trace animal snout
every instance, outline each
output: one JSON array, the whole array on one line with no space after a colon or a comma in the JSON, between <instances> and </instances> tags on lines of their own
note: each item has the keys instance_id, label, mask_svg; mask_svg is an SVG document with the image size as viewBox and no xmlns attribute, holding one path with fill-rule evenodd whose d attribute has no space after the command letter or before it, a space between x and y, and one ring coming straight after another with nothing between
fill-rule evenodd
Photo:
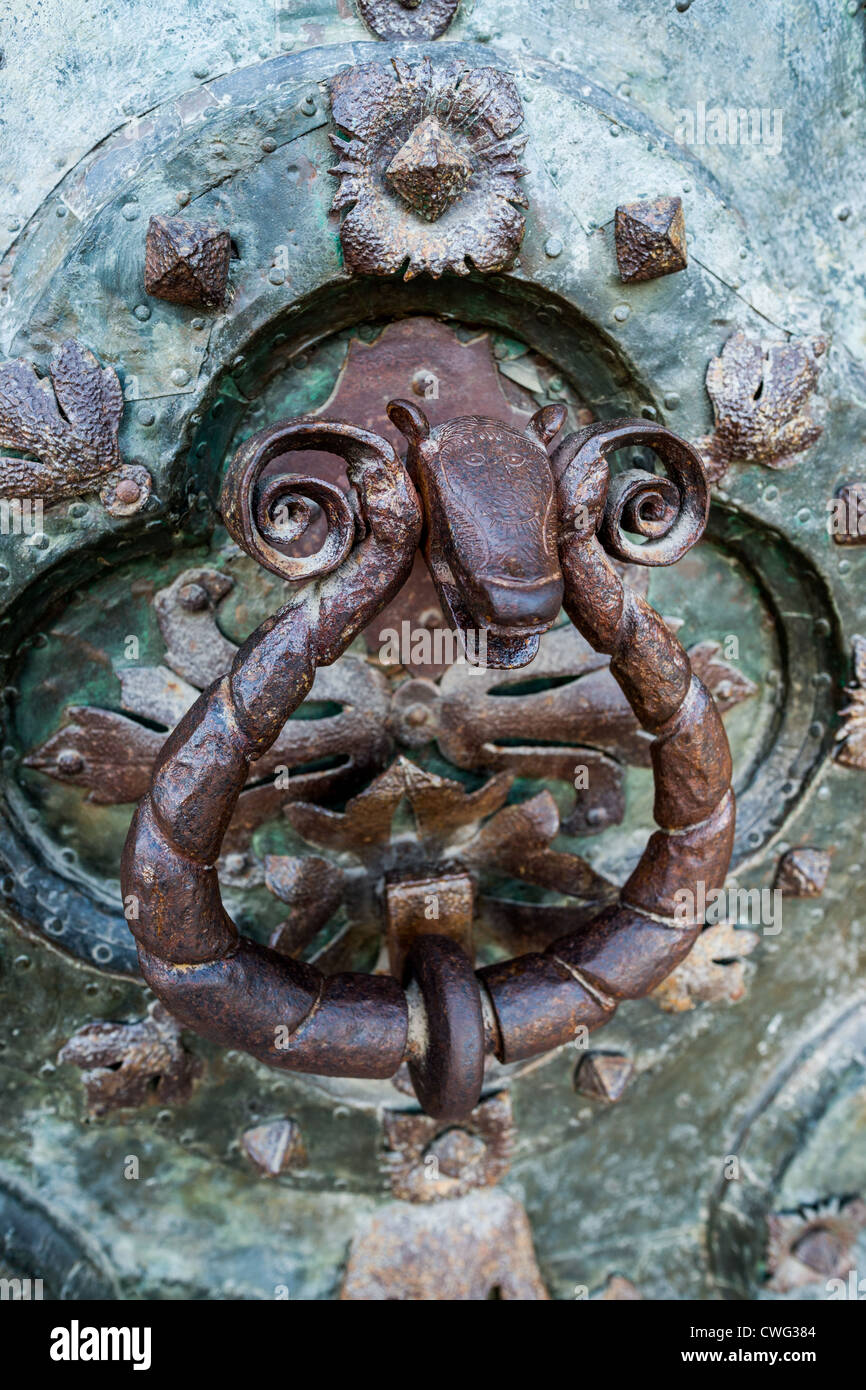
<instances>
[{"instance_id":1,"label":"animal snout","mask_svg":"<svg viewBox=\"0 0 866 1390\"><path fill-rule=\"evenodd\" d=\"M563 582L561 573L557 572L541 578L520 579L480 575L475 581L480 610L476 616L481 625L496 630L544 631L554 622L560 610L563 596Z\"/></svg>"}]
</instances>

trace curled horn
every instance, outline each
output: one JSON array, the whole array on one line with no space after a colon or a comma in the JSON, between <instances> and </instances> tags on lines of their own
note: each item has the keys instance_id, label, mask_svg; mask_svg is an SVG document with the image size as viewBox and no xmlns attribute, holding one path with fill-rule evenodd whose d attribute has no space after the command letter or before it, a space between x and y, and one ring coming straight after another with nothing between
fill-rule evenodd
<instances>
[{"instance_id":1,"label":"curled horn","mask_svg":"<svg viewBox=\"0 0 866 1390\"><path fill-rule=\"evenodd\" d=\"M295 450L317 448L349 458L373 435L336 422L299 420L278 423L255 434L239 448L228 467L221 498L223 520L233 539L250 555L270 571L290 581L304 581L330 573L341 564L351 550L355 534L355 521L348 499L340 487L319 478L292 473L279 473L261 481L262 470L276 457ZM320 505L328 524L327 536L315 555L294 557L282 553L274 545L294 542L305 533L314 517L310 502ZM277 507L282 507L287 516L279 524L274 520Z\"/></svg>"},{"instance_id":2,"label":"curled horn","mask_svg":"<svg viewBox=\"0 0 866 1390\"><path fill-rule=\"evenodd\" d=\"M688 443L661 426L648 421L623 419L596 423L567 440L557 450L555 467L559 477L569 468L583 469L626 446L650 447L662 461L667 475L659 476L640 469L630 469L610 478L597 535L607 554L619 560L644 566L665 566L676 562L702 537L709 514L709 487L700 457ZM626 532L645 538L644 545L630 539Z\"/></svg>"}]
</instances>

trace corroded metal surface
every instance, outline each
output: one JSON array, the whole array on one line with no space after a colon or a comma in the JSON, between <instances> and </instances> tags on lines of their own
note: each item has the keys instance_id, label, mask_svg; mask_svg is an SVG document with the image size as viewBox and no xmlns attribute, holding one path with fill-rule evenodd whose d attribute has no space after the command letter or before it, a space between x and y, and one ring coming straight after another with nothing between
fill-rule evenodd
<instances>
[{"instance_id":1,"label":"corroded metal surface","mask_svg":"<svg viewBox=\"0 0 866 1390\"><path fill-rule=\"evenodd\" d=\"M229 576L206 566L182 571L170 585L154 593L153 606L165 647L164 666L131 666L118 672L121 703L128 715L100 707L69 706L62 727L25 757L25 765L64 783L86 789L90 801L103 806L136 802L145 794L165 735L152 725L173 729L195 702L201 690L228 673L239 648L219 630L220 608L235 586ZM351 787L363 773L378 770L387 760L392 744L386 727L390 696L386 681L368 665L350 657L341 665L316 672L309 698L339 708L321 718L288 721L265 755L252 764L224 843L224 853L245 848L258 825L278 812L284 803ZM279 785L275 779L279 768L284 770Z\"/></svg>"},{"instance_id":2,"label":"corroded metal surface","mask_svg":"<svg viewBox=\"0 0 866 1390\"><path fill-rule=\"evenodd\" d=\"M489 273L511 263L524 235L524 220L518 208L528 205L519 181L525 170L519 158L527 138L515 134L524 116L515 83L493 67L469 69L459 62L435 70L427 58L414 67L394 56L392 72L375 62L346 70L331 81L331 105L335 124L351 136L349 142L334 134L330 139L341 160L331 171L342 182L332 204L334 212L349 209L341 224L340 235L346 264L354 273L389 274L405 266L406 280L424 271L438 277L448 270L465 276L471 267Z\"/></svg>"},{"instance_id":3,"label":"corroded metal surface","mask_svg":"<svg viewBox=\"0 0 866 1390\"><path fill-rule=\"evenodd\" d=\"M561 427L567 414L563 406L548 406L535 413L522 434L498 422L474 416L454 419L432 430L424 412L409 400L396 400L388 405L389 416L409 441L406 467L418 487L425 511L424 553L429 569L451 626L462 633L467 657L474 665L523 666L537 653L539 634L549 629L561 609L563 589L557 552L558 525L553 482L546 447Z\"/></svg>"},{"instance_id":4,"label":"corroded metal surface","mask_svg":"<svg viewBox=\"0 0 866 1390\"><path fill-rule=\"evenodd\" d=\"M340 1297L348 1301L479 1301L494 1298L509 1301L536 1301L548 1298L536 1263L529 1224L520 1202L503 1191L475 1192L451 1201L424 1206L395 1203L365 1223L353 1241Z\"/></svg>"},{"instance_id":5,"label":"corroded metal surface","mask_svg":"<svg viewBox=\"0 0 866 1390\"><path fill-rule=\"evenodd\" d=\"M17 450L24 456L0 458L0 496L10 498L39 498L47 504L99 488L108 489L105 500L109 511L117 501L132 512L142 505L149 491L149 476L143 468L139 471L147 480L147 492L131 494L134 477L125 475L117 437L123 410L123 395L119 379L112 366L100 367L92 352L71 338L61 345L51 360L50 379L38 377L31 363L21 360L0 364L0 446Z\"/></svg>"},{"instance_id":6,"label":"corroded metal surface","mask_svg":"<svg viewBox=\"0 0 866 1390\"><path fill-rule=\"evenodd\" d=\"M652 736L657 830L613 907L540 953L473 971L473 962L454 938L431 931L414 935L406 950L405 996L396 979L322 973L241 938L222 904L214 865L251 761L264 755L313 681L317 661L332 661L407 575L422 519L409 474L420 478L427 531L463 528L454 591L459 604L489 602L478 618L519 632L528 606L491 593L510 548L482 515L473 533L457 479L448 478L448 426L444 426L446 486L429 496L443 446L435 436L426 455L427 421L409 402L392 402L389 411L413 441L405 473L387 441L348 425L322 421L274 426L247 442L235 457L224 489L226 522L237 541L275 572L284 573L284 556L263 550L250 518L260 468L288 441L290 449L325 440L346 458L368 531L343 565L328 546L341 517L333 514L317 567L325 587L306 591L258 630L178 725L159 757L150 790L140 805L124 850L123 898L136 904L130 922L146 979L181 1019L215 1040L239 1045L272 1065L336 1075L391 1076L405 1056L420 1103L432 1116L455 1119L470 1112L480 1096L486 1050L505 1063L537 1055L610 1018L620 999L640 996L657 985L686 955L700 927L697 916L678 921L675 898L688 885L719 886L731 857L733 823L730 754L718 711L676 639L653 609L624 586L595 533L619 556L657 565L678 560L702 533L708 503L700 462L686 444L657 427L633 420L590 426L559 445L550 474L545 445L563 422L560 408L539 411L529 426L538 456L529 459L520 437L470 418L454 422L460 439L486 438L514 449L513 486L525 486L525 472L550 475L542 509L545 571L539 601L529 575L531 615L551 620L545 606L551 582L583 637L611 657L611 668L641 723ZM527 871L550 885L548 840L559 818L544 794L532 803L499 811L491 822L507 821L519 873L534 815L551 822L530 850ZM631 472L610 483L606 454L635 443L651 443L671 472L664 480ZM406 781L402 767L381 802L382 826L356 816L357 845L383 839ZM326 828L333 813L295 808L297 818ZM649 538L643 551L622 539L622 523ZM559 572L555 548L553 481L558 489ZM310 490L309 482L290 475L291 489ZM280 477L268 482L268 496L279 494ZM479 497L471 472L463 490Z\"/></svg>"},{"instance_id":7,"label":"corroded metal surface","mask_svg":"<svg viewBox=\"0 0 866 1390\"><path fill-rule=\"evenodd\" d=\"M815 393L823 354L827 348L826 339L801 340L765 345L740 330L727 339L720 355L710 360L706 381L715 416L715 432L697 443L711 481L718 482L732 462L751 461L776 469L788 469L796 463L798 455L812 447L822 435L823 425L816 412Z\"/></svg>"},{"instance_id":8,"label":"corroded metal surface","mask_svg":"<svg viewBox=\"0 0 866 1390\"><path fill-rule=\"evenodd\" d=\"M652 577L653 606L684 617L683 643L739 633L742 659L728 662L758 684L759 696L727 720L740 782L737 870L740 885L770 886L784 844L833 847L833 868L821 899L787 898L781 937L761 941L752 958L759 983L735 1008L707 1003L676 1017L643 1008L620 1012L604 1042L640 1056L641 1082L617 1108L583 1107L571 1090L572 1048L510 1083L521 1134L515 1168L551 1296L570 1301L577 1283L601 1291L612 1271L627 1275L647 1298L784 1298L766 1286L764 1212L829 1211L823 1199L862 1190L862 1095L846 1132L832 1086L861 1064L836 1053L864 960L856 864L862 863L862 771L831 759L854 633L863 631L864 547L841 548L826 532L826 503L857 470L864 430L859 242L864 161L862 14L768 0L757 23L752 0L673 7L660 23L656 0L611 0L610 6L504 5L462 5L434 63L454 54L509 70L526 106L531 209L518 272L501 280L395 284L343 277L336 220L326 218L327 123L317 84L374 50L355 7L312 0L301 7L188 0L186 21L172 30L151 0L45 0L37 17L19 5L4 32L6 203L0 227L0 346L46 373L50 353L69 335L91 344L129 390L120 433L122 453L154 470L154 504L118 525L101 506L51 508L43 552L3 537L3 656L11 665L4 784L2 958L4 1041L0 1247L15 1269L46 1276L46 1297L268 1298L283 1284L297 1300L334 1297L359 1211L381 1200L377 1125L366 1107L390 1096L389 1084L357 1083L350 1117L337 1102L348 1092L218 1055L194 1106L113 1116L81 1127L78 1074L52 1066L58 1045L89 1017L134 1019L144 1012L140 985L111 975L130 968L110 860L92 873L86 849L106 856L125 829L126 809L95 813L83 790L39 778L11 759L48 738L63 706L123 708L100 675L128 632L150 632L134 600L143 577L165 587L162 544L175 537L180 569L206 563L210 498L236 441L265 422L317 410L338 281L340 316L376 330L383 314L443 312L529 340L567 375L573 372L596 415L648 410L692 441L713 428L703 369L732 330L793 342L825 331L834 341L822 372L826 433L786 476L745 460L728 471L713 507L710 538L680 566ZM169 210L190 197L190 215L228 216L240 248L229 314L202 316L156 299L138 305L144 227L150 210ZM681 194L690 236L688 272L631 287L618 280L608 229L615 204L659 189ZM248 1103L268 1115L304 1113L316 1175L261 1183L226 1140L244 1130ZM679 148L677 103L779 107L777 144L745 150L741 140ZM627 822L592 844L593 863L621 881L649 819L644 771L626 768ZM127 1185L118 1209L116 1156L144 1145L157 1171L191 1180ZM694 1151L742 1158L741 1180L725 1180L706 1217L715 1159L695 1170ZM280 351L309 360L272 383L286 402L266 405L262 382ZM512 953L540 907L530 891L508 910ZM790 1082L803 1075L816 1104L791 1111ZM761 597L753 609L727 580L751 576ZM123 543L154 544L136 569L124 563ZM79 17L94 42L69 50L68 34ZM102 631L77 625L83 604L100 615ZM14 657L20 632L49 640ZM826 1276L819 1273L801 1296L826 1298ZM61 609L66 583L80 584L81 600ZM190 384L175 391L174 368L189 370ZM617 1185L599 1196L599 1171ZM105 599L120 595L116 623Z\"/></svg>"},{"instance_id":9,"label":"corroded metal surface","mask_svg":"<svg viewBox=\"0 0 866 1390\"><path fill-rule=\"evenodd\" d=\"M389 1111L383 1116L385 1149L383 1159L392 1193L397 1199L422 1203L437 1202L464 1195L475 1188L494 1186L508 1173L514 1139L514 1129L510 1093L503 1091L483 1100L457 1127L415 1112Z\"/></svg>"},{"instance_id":10,"label":"corroded metal surface","mask_svg":"<svg viewBox=\"0 0 866 1390\"><path fill-rule=\"evenodd\" d=\"M832 863L832 856L828 851L805 846L789 850L781 858L778 866L774 886L784 894L801 897L819 897L824 890Z\"/></svg>"},{"instance_id":11,"label":"corroded metal surface","mask_svg":"<svg viewBox=\"0 0 866 1390\"><path fill-rule=\"evenodd\" d=\"M124 1024L100 1021L87 1024L73 1035L58 1054L58 1062L81 1067L89 1112L97 1116L113 1110L146 1105L179 1103L188 1099L201 1071L201 1064L182 1044L180 1027L157 1000L151 1006L146 1017L137 1023Z\"/></svg>"},{"instance_id":12,"label":"corroded metal surface","mask_svg":"<svg viewBox=\"0 0 866 1390\"><path fill-rule=\"evenodd\" d=\"M308 1159L300 1128L294 1120L281 1119L246 1130L240 1139L245 1155L264 1178L274 1178L293 1169L306 1167Z\"/></svg>"},{"instance_id":13,"label":"corroded metal surface","mask_svg":"<svg viewBox=\"0 0 866 1390\"><path fill-rule=\"evenodd\" d=\"M687 958L652 991L652 997L664 1012L677 1013L693 1010L698 1003L723 1001L731 1004L739 1002L744 997L747 987L747 977L743 959L755 950L759 942L758 933L720 922L704 928Z\"/></svg>"},{"instance_id":14,"label":"corroded metal surface","mask_svg":"<svg viewBox=\"0 0 866 1390\"><path fill-rule=\"evenodd\" d=\"M634 1065L631 1059L616 1053L590 1052L580 1061L575 1074L575 1087L582 1094L609 1104L619 1101L624 1094L634 1072Z\"/></svg>"},{"instance_id":15,"label":"corroded metal surface","mask_svg":"<svg viewBox=\"0 0 866 1390\"><path fill-rule=\"evenodd\" d=\"M839 762L849 767L866 770L866 639L856 634L852 641L853 679L845 690L850 702L841 709L841 722L836 734L838 749L836 756Z\"/></svg>"},{"instance_id":16,"label":"corroded metal surface","mask_svg":"<svg viewBox=\"0 0 866 1390\"><path fill-rule=\"evenodd\" d=\"M620 277L624 283L647 281L685 269L687 265L686 229L682 201L679 197L660 197L655 200L630 203L617 207L614 221L616 255Z\"/></svg>"},{"instance_id":17,"label":"corroded metal surface","mask_svg":"<svg viewBox=\"0 0 866 1390\"><path fill-rule=\"evenodd\" d=\"M770 1290L780 1293L790 1293L821 1280L844 1279L855 1266L857 1259L856 1244L858 1236L866 1227L866 1201L856 1199L826 1204L823 1208L770 1215L766 1257Z\"/></svg>"},{"instance_id":18,"label":"corroded metal surface","mask_svg":"<svg viewBox=\"0 0 866 1390\"><path fill-rule=\"evenodd\" d=\"M372 32L380 39L414 40L435 39L446 31L457 11L459 0L358 0L358 9L364 21Z\"/></svg>"},{"instance_id":19,"label":"corroded metal surface","mask_svg":"<svg viewBox=\"0 0 866 1390\"><path fill-rule=\"evenodd\" d=\"M197 223L178 217L151 216L147 232L145 251L144 282L147 294L175 303L193 307L222 308L226 297L231 246L229 231L213 223Z\"/></svg>"},{"instance_id":20,"label":"corroded metal surface","mask_svg":"<svg viewBox=\"0 0 866 1390\"><path fill-rule=\"evenodd\" d=\"M433 930L452 938L471 959L474 955L472 928L474 887L469 874L451 874L421 879L404 879L386 884L387 943L390 969L395 977L402 980L407 955L417 937Z\"/></svg>"},{"instance_id":21,"label":"corroded metal surface","mask_svg":"<svg viewBox=\"0 0 866 1390\"><path fill-rule=\"evenodd\" d=\"M496 360L490 335L474 333L469 337L434 319L415 317L388 325L372 343L353 337L334 391L317 413L350 420L383 436L397 448L405 449L404 438L385 410L388 399L415 395L432 427L460 415L484 415L510 426L522 435L533 412L533 395L546 394L553 387L564 392L561 378L552 378L548 368L539 371L536 356ZM453 660L451 646L445 643L440 600L421 555L417 556L410 579L364 634L370 652L382 653L382 632L403 632L402 624L407 621L416 640L403 655L405 667L418 675L439 675ZM338 458L324 453L306 454L306 466L325 479L343 486L346 480ZM586 423L590 416L566 394L573 425ZM433 636L432 650L426 652L425 630Z\"/></svg>"}]
</instances>

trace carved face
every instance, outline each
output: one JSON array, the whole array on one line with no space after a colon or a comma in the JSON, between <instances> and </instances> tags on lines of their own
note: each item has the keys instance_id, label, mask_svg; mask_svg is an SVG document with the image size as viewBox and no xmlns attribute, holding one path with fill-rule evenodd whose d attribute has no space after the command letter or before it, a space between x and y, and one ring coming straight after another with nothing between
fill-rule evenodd
<instances>
[{"instance_id":1,"label":"carved face","mask_svg":"<svg viewBox=\"0 0 866 1390\"><path fill-rule=\"evenodd\" d=\"M511 428L494 421L465 417L445 423L433 436L439 452L429 461L449 528L445 547L455 578L460 577L476 618L492 629L517 627L536 631L548 627L560 609L562 588L557 555L553 484L546 452L538 445Z\"/></svg>"},{"instance_id":2,"label":"carved face","mask_svg":"<svg viewBox=\"0 0 866 1390\"><path fill-rule=\"evenodd\" d=\"M536 645L520 642L549 628L560 610L563 587L557 552L557 521L553 481L545 445L562 423L564 412L551 406L533 416L525 434L497 421L482 417L460 416L431 431L421 411L405 402L392 403L391 416L412 443L407 462L423 498L427 528L425 549L431 572L446 606L460 626L486 629L497 638L518 640L504 664L521 664L531 658Z\"/></svg>"}]
</instances>

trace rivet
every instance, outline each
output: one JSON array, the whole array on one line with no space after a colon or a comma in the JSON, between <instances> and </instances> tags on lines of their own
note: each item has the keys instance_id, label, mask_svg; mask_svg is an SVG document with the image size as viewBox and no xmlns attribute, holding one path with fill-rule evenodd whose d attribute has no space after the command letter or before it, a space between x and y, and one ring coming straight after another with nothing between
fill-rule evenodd
<instances>
[{"instance_id":1,"label":"rivet","mask_svg":"<svg viewBox=\"0 0 866 1390\"><path fill-rule=\"evenodd\" d=\"M680 396L676 393L669 393L664 398L664 405L666 409L671 410L677 409L680 404Z\"/></svg>"},{"instance_id":2,"label":"rivet","mask_svg":"<svg viewBox=\"0 0 866 1390\"><path fill-rule=\"evenodd\" d=\"M613 312L614 319L618 322L625 322L629 316L630 310L629 306L625 304L621 304L616 306Z\"/></svg>"},{"instance_id":3,"label":"rivet","mask_svg":"<svg viewBox=\"0 0 866 1390\"><path fill-rule=\"evenodd\" d=\"M122 214L125 219L129 221L136 220L140 214L140 209L136 203L127 203L122 209Z\"/></svg>"},{"instance_id":4,"label":"rivet","mask_svg":"<svg viewBox=\"0 0 866 1390\"><path fill-rule=\"evenodd\" d=\"M63 748L57 753L56 764L59 773L66 776L74 775L84 769L84 759L78 750L71 748Z\"/></svg>"},{"instance_id":5,"label":"rivet","mask_svg":"<svg viewBox=\"0 0 866 1390\"><path fill-rule=\"evenodd\" d=\"M261 148L263 152L270 153L277 149L277 141L272 137L265 137L261 142Z\"/></svg>"},{"instance_id":6,"label":"rivet","mask_svg":"<svg viewBox=\"0 0 866 1390\"><path fill-rule=\"evenodd\" d=\"M139 409L138 416L139 422L144 426L152 426L156 420L155 412L151 406L144 406Z\"/></svg>"},{"instance_id":7,"label":"rivet","mask_svg":"<svg viewBox=\"0 0 866 1390\"><path fill-rule=\"evenodd\" d=\"M185 368L177 367L171 373L171 381L175 386L182 387L188 384L190 380L190 374Z\"/></svg>"},{"instance_id":8,"label":"rivet","mask_svg":"<svg viewBox=\"0 0 866 1390\"><path fill-rule=\"evenodd\" d=\"M551 258L556 258L563 252L563 243L558 237L550 237L545 243L544 248L545 254Z\"/></svg>"},{"instance_id":9,"label":"rivet","mask_svg":"<svg viewBox=\"0 0 866 1390\"><path fill-rule=\"evenodd\" d=\"M151 316L151 310L149 306L144 304L138 304L133 311L134 315L140 322L146 322Z\"/></svg>"},{"instance_id":10,"label":"rivet","mask_svg":"<svg viewBox=\"0 0 866 1390\"><path fill-rule=\"evenodd\" d=\"M268 278L271 283L275 285L282 285L285 281L285 275L283 270L278 267L271 267L268 273Z\"/></svg>"},{"instance_id":11,"label":"rivet","mask_svg":"<svg viewBox=\"0 0 866 1390\"><path fill-rule=\"evenodd\" d=\"M133 478L122 478L117 484L115 490L115 494L118 501L123 505L130 505L139 500L141 493L139 486Z\"/></svg>"}]
</instances>

